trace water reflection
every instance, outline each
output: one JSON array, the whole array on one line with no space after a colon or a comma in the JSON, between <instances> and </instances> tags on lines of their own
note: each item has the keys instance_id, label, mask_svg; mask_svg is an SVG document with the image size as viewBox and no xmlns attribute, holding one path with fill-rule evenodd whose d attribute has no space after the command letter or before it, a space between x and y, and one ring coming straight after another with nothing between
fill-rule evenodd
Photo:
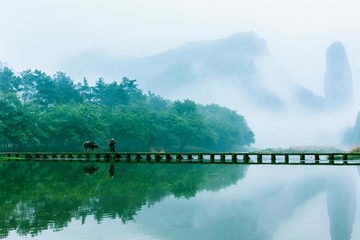
<instances>
[{"instance_id":1,"label":"water reflection","mask_svg":"<svg viewBox=\"0 0 360 240\"><path fill-rule=\"evenodd\" d=\"M94 166L94 164L85 164L83 168L83 172L87 175L91 175L95 173L99 170L99 168Z\"/></svg>"},{"instance_id":2,"label":"water reflection","mask_svg":"<svg viewBox=\"0 0 360 240\"><path fill-rule=\"evenodd\" d=\"M255 166L213 165L119 164L100 164L92 166L99 169L90 175L83 174L85 165L74 163L2 163L0 167L0 173L3 178L0 186L1 194L0 217L5 220L0 224L2 238L11 238L16 235L33 236L40 239L80 238L97 239L101 238L116 239L262 239L288 240L313 239L349 240L359 239L360 233L358 229L353 227L360 224L358 204L360 199L359 182L360 168L352 167L310 166ZM46 229L62 230L57 232L46 231Z\"/></svg>"},{"instance_id":3,"label":"water reflection","mask_svg":"<svg viewBox=\"0 0 360 240\"><path fill-rule=\"evenodd\" d=\"M356 200L356 182L349 172L344 169L340 169L339 171L335 171L332 175L327 178L327 204L328 214L330 221L330 231L331 239L341 240L342 239L346 240L351 239L355 217L356 207L357 207Z\"/></svg>"},{"instance_id":4,"label":"water reflection","mask_svg":"<svg viewBox=\"0 0 360 240\"><path fill-rule=\"evenodd\" d=\"M273 239L279 240L315 239L327 239L338 240L359 239L359 232L354 232L353 227L355 223L356 204L359 200L358 177L356 167L329 167L301 166L297 167L281 166L251 166L248 171L246 177L238 182L236 186L229 187L214 194L205 192L199 193L193 201L189 202L172 199L154 207L156 209L141 212L137 219L137 226L141 226L142 232L146 232L156 239ZM148 221L149 217L156 215L151 222ZM357 225L359 225L359 217L357 217ZM157 226L162 226L160 231ZM179 232L178 229L184 230Z\"/></svg>"},{"instance_id":5,"label":"water reflection","mask_svg":"<svg viewBox=\"0 0 360 240\"><path fill-rule=\"evenodd\" d=\"M3 220L0 224L0 237L5 238L9 236L9 232L14 230L20 235L36 236L43 231L50 228L57 231L66 228L72 220L80 220L84 224L88 216L94 217L99 224L105 218L119 219L124 223L133 220L135 215L145 206L151 206L160 202L168 196L174 196L180 198L190 198L195 196L197 192L202 190L215 191L235 183L245 175L246 168L242 167L220 166L211 165L203 166L198 165L144 164L103 164L53 163L13 163L0 163L0 193L0 216Z\"/></svg>"},{"instance_id":6,"label":"water reflection","mask_svg":"<svg viewBox=\"0 0 360 240\"><path fill-rule=\"evenodd\" d=\"M109 167L108 173L109 171L109 177L113 178L115 175L116 174L115 169L115 164L113 163L111 163Z\"/></svg>"}]
</instances>

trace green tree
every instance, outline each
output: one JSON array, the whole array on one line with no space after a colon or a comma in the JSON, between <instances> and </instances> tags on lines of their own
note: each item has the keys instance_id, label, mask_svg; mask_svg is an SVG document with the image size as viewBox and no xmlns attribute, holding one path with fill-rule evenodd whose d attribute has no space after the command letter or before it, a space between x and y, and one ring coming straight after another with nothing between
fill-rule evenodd
<instances>
[{"instance_id":1,"label":"green tree","mask_svg":"<svg viewBox=\"0 0 360 240\"><path fill-rule=\"evenodd\" d=\"M94 98L93 99L94 103L101 105L104 101L104 98L106 98L106 89L107 85L104 80L103 78L99 78L96 82L94 87L93 88L93 94Z\"/></svg>"},{"instance_id":2,"label":"green tree","mask_svg":"<svg viewBox=\"0 0 360 240\"><path fill-rule=\"evenodd\" d=\"M14 72L10 69L6 67L2 68L0 68L0 94L3 94L17 92L19 87L20 81L19 77L15 76Z\"/></svg>"},{"instance_id":3,"label":"green tree","mask_svg":"<svg viewBox=\"0 0 360 240\"><path fill-rule=\"evenodd\" d=\"M123 99L128 101L123 101L124 104L127 104L135 102L142 102L146 100L146 96L142 93L142 90L138 88L138 84L136 84L136 80L131 80L125 77L122 80L121 84L120 82L120 88L124 90L125 91L127 95L127 99Z\"/></svg>"},{"instance_id":4,"label":"green tree","mask_svg":"<svg viewBox=\"0 0 360 240\"><path fill-rule=\"evenodd\" d=\"M98 140L104 128L104 123L100 118L98 113L99 111L98 107L90 104L83 104L71 103L66 105L56 105L50 108L40 116L43 131L48 133L47 143L57 146L72 148L73 149L80 150L84 141L87 140Z\"/></svg>"},{"instance_id":5,"label":"green tree","mask_svg":"<svg viewBox=\"0 0 360 240\"><path fill-rule=\"evenodd\" d=\"M173 112L167 111L150 111L149 127L151 130L149 133L149 139L147 149L159 151L163 150L167 151L179 147L180 138L174 130L176 121L178 121L178 117Z\"/></svg>"},{"instance_id":6,"label":"green tree","mask_svg":"<svg viewBox=\"0 0 360 240\"><path fill-rule=\"evenodd\" d=\"M111 108L111 109L115 109L113 108L118 105L128 103L126 102L128 101L123 99L128 99L127 93L125 91L117 82L113 82L109 84L106 84L106 87L104 91L104 95L102 98L102 104Z\"/></svg>"},{"instance_id":7,"label":"green tree","mask_svg":"<svg viewBox=\"0 0 360 240\"><path fill-rule=\"evenodd\" d=\"M35 81L36 83L37 74L33 72L33 71L29 69L30 70L26 70L20 73L20 82L19 89L18 93L21 97L22 102L25 103L32 101L36 93L36 88Z\"/></svg>"},{"instance_id":8,"label":"green tree","mask_svg":"<svg viewBox=\"0 0 360 240\"><path fill-rule=\"evenodd\" d=\"M39 142L37 135L42 134L36 122L38 114L38 110L32 104L23 105L20 101L18 97L15 93L6 94L0 95L0 112L2 113L0 117L0 137L4 142L8 142L12 145L14 149L20 150L29 143L35 144Z\"/></svg>"},{"instance_id":9,"label":"green tree","mask_svg":"<svg viewBox=\"0 0 360 240\"><path fill-rule=\"evenodd\" d=\"M56 102L59 104L65 104L71 102L82 102L84 101L80 93L76 88L76 86L71 78L64 73L62 72L56 72L56 73L53 77L55 84L57 89L55 94L56 96Z\"/></svg>"},{"instance_id":10,"label":"green tree","mask_svg":"<svg viewBox=\"0 0 360 240\"><path fill-rule=\"evenodd\" d=\"M183 101L176 100L173 104L172 108L178 119L173 122L172 131L176 133L179 138L179 150L183 150L185 146L190 146L194 147L199 146L203 146L204 140L208 137L207 135L206 126L203 120L203 116L197 113L197 107L195 102L187 99Z\"/></svg>"},{"instance_id":11,"label":"green tree","mask_svg":"<svg viewBox=\"0 0 360 240\"><path fill-rule=\"evenodd\" d=\"M27 78L31 81L32 79L34 86L35 84L35 90L32 97L30 99L33 103L43 108L45 108L56 103L57 103L56 97L58 93L58 90L53 79L49 76L42 72L37 70L33 71L35 72L27 72L27 76L24 75L23 77Z\"/></svg>"},{"instance_id":12,"label":"green tree","mask_svg":"<svg viewBox=\"0 0 360 240\"><path fill-rule=\"evenodd\" d=\"M78 90L84 101L89 103L94 101L93 100L94 96L93 95L92 88L89 86L88 81L86 78L83 78L83 82L81 83L77 83L76 88Z\"/></svg>"},{"instance_id":13,"label":"green tree","mask_svg":"<svg viewBox=\"0 0 360 240\"><path fill-rule=\"evenodd\" d=\"M204 106L199 106L199 112L205 116L205 120L210 127L211 125L211 134L215 141L213 142L209 142L209 146L211 149L224 150L231 150L238 149L244 146L249 145L255 142L254 134L248 126L244 117L238 114L234 111L216 104L211 104Z\"/></svg>"},{"instance_id":14,"label":"green tree","mask_svg":"<svg viewBox=\"0 0 360 240\"><path fill-rule=\"evenodd\" d=\"M3 145L9 144L16 146L43 146L47 150L55 148L79 150L84 140L94 140L103 142L105 136L122 139L118 142L118 149L122 150L147 151L152 149L175 150L216 150L221 151L238 149L255 141L253 133L247 125L244 117L229 109L214 104L205 106L198 104L188 99L172 101L163 98L150 92L145 96L139 88L136 81L124 77L121 82L106 83L103 78L99 78L94 87L90 85L85 77L82 83L74 84L73 80L63 72L57 72L52 78L38 70L24 70L18 78L10 69L4 68L0 70L0 93L2 104L0 111L7 113L0 117L1 138Z\"/></svg>"},{"instance_id":15,"label":"green tree","mask_svg":"<svg viewBox=\"0 0 360 240\"><path fill-rule=\"evenodd\" d=\"M146 97L148 106L151 110L159 111L163 111L168 109L171 103L169 100L165 100L164 98L149 91Z\"/></svg>"},{"instance_id":16,"label":"green tree","mask_svg":"<svg viewBox=\"0 0 360 240\"><path fill-rule=\"evenodd\" d=\"M118 148L122 149L126 151L131 150L144 150L147 145L149 140L149 136L151 129L149 125L149 112L146 107L141 105L132 104L130 105L120 105L116 107L112 112L108 111L106 117L108 125L109 132L111 136L121 139L121 142L118 141Z\"/></svg>"},{"instance_id":17,"label":"green tree","mask_svg":"<svg viewBox=\"0 0 360 240\"><path fill-rule=\"evenodd\" d=\"M178 100L174 101L172 106L173 110L178 114L176 115L182 116L191 115L195 113L196 113L196 104L195 102L188 99L181 101Z\"/></svg>"}]
</instances>

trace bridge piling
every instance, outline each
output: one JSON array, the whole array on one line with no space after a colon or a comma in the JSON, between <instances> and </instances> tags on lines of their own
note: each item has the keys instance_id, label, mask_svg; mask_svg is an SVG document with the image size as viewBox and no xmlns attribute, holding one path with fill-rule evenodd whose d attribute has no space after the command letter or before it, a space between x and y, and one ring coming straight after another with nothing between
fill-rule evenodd
<instances>
[{"instance_id":1,"label":"bridge piling","mask_svg":"<svg viewBox=\"0 0 360 240\"><path fill-rule=\"evenodd\" d=\"M213 163L215 162L215 155L214 154L210 154L210 162Z\"/></svg>"},{"instance_id":2,"label":"bridge piling","mask_svg":"<svg viewBox=\"0 0 360 240\"><path fill-rule=\"evenodd\" d=\"M231 163L237 163L237 154L232 154L231 157Z\"/></svg>"},{"instance_id":3,"label":"bridge piling","mask_svg":"<svg viewBox=\"0 0 360 240\"><path fill-rule=\"evenodd\" d=\"M250 159L249 154L244 154L243 157L243 163L248 164Z\"/></svg>"},{"instance_id":4,"label":"bridge piling","mask_svg":"<svg viewBox=\"0 0 360 240\"><path fill-rule=\"evenodd\" d=\"M271 164L275 164L276 162L276 155L275 154L271 154Z\"/></svg>"},{"instance_id":5,"label":"bridge piling","mask_svg":"<svg viewBox=\"0 0 360 240\"><path fill-rule=\"evenodd\" d=\"M289 155L288 154L284 154L285 162L285 164L289 164Z\"/></svg>"},{"instance_id":6,"label":"bridge piling","mask_svg":"<svg viewBox=\"0 0 360 240\"><path fill-rule=\"evenodd\" d=\"M319 164L320 158L319 154L315 154L314 158L315 156L315 164Z\"/></svg>"},{"instance_id":7,"label":"bridge piling","mask_svg":"<svg viewBox=\"0 0 360 240\"><path fill-rule=\"evenodd\" d=\"M329 157L329 164L334 165L334 154L329 154L328 159Z\"/></svg>"}]
</instances>

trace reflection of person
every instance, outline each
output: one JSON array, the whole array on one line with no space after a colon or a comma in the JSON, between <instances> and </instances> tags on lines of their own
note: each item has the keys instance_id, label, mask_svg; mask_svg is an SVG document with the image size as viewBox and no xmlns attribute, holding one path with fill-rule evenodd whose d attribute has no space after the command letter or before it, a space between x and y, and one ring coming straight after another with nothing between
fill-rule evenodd
<instances>
[{"instance_id":1,"label":"reflection of person","mask_svg":"<svg viewBox=\"0 0 360 240\"><path fill-rule=\"evenodd\" d=\"M110 163L109 171L109 175L111 178L116 174L115 169L115 165L113 162L111 165Z\"/></svg>"},{"instance_id":2,"label":"reflection of person","mask_svg":"<svg viewBox=\"0 0 360 240\"><path fill-rule=\"evenodd\" d=\"M108 140L109 148L110 148L110 152L115 152L115 145L117 142L113 139L115 138L110 138L112 139Z\"/></svg>"}]
</instances>

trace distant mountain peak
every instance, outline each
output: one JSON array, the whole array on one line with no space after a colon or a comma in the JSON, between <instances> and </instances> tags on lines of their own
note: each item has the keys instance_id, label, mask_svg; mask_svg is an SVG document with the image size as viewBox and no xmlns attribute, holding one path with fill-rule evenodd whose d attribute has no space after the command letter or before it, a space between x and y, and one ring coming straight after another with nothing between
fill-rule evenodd
<instances>
[{"instance_id":1,"label":"distant mountain peak","mask_svg":"<svg viewBox=\"0 0 360 240\"><path fill-rule=\"evenodd\" d=\"M348 59L343 42L337 41L330 45L327 50L326 55L326 68L324 86L325 97L325 101L327 109L332 110L338 110L343 108L352 109L354 105L353 88L353 83L350 65Z\"/></svg>"},{"instance_id":2,"label":"distant mountain peak","mask_svg":"<svg viewBox=\"0 0 360 240\"><path fill-rule=\"evenodd\" d=\"M200 76L202 78L238 75L245 76L253 75L256 71L256 59L264 56L269 55L265 40L259 37L253 32L238 32L226 38L213 40L188 42L178 47L145 57L131 58L125 58L117 57L98 50L90 51L68 59L62 63L62 69L74 76L82 78L91 75L90 77L94 76L114 79L118 79L124 76L137 79L145 85L155 85L161 87L161 83L180 82L192 82Z\"/></svg>"},{"instance_id":3,"label":"distant mountain peak","mask_svg":"<svg viewBox=\"0 0 360 240\"><path fill-rule=\"evenodd\" d=\"M251 31L252 32L241 32L233 34L229 37L220 39L199 41L193 41L187 42L179 47L174 49L167 50L166 52L179 51L207 51L210 49L221 49L227 52L229 51L234 52L232 51L247 53L263 55L268 53L266 42L263 38L259 38L255 33Z\"/></svg>"}]
</instances>

